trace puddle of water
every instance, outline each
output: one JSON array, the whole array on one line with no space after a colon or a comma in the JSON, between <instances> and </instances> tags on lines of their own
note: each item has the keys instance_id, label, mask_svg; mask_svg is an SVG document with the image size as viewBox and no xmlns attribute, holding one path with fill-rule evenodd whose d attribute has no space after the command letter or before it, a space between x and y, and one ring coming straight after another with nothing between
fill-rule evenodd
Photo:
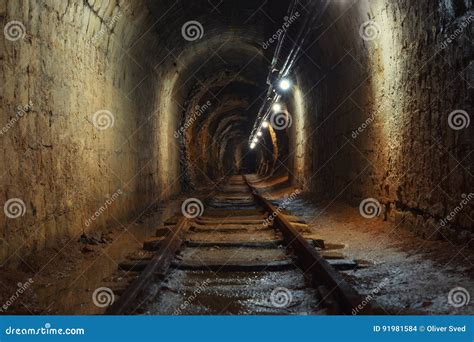
<instances>
[{"instance_id":1,"label":"puddle of water","mask_svg":"<svg viewBox=\"0 0 474 342\"><path fill-rule=\"evenodd\" d=\"M234 314L238 315L259 314L274 314L278 315L299 314L319 314L322 308L318 306L319 297L315 290L309 287L302 273L298 270L294 270L278 272L231 272L227 273L198 271L189 272L173 270L163 284L159 293L146 310L146 314L170 315L177 314L182 315L219 314L223 315Z\"/></svg>"}]
</instances>

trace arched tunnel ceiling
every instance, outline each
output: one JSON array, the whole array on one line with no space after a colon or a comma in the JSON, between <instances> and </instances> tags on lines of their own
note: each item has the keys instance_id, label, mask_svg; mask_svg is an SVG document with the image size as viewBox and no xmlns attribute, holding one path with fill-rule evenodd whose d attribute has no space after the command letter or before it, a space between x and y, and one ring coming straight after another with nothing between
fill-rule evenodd
<instances>
[{"instance_id":1,"label":"arched tunnel ceiling","mask_svg":"<svg viewBox=\"0 0 474 342\"><path fill-rule=\"evenodd\" d=\"M80 261L111 249L109 234L112 231L113 242L135 249L135 240L123 235L125 226L135 230L135 238L143 239L169 213L174 223L180 200L222 190L214 185L200 187L232 172L255 173L266 179L261 194L274 199L296 187L305 193L287 209L311 218L311 227L330 238L364 236L357 255L367 254L370 245L383 229L390 233L375 252L390 263L394 256L385 250L413 231L424 239L407 241L408 255L418 254L425 240L446 239L449 243L426 241L428 262L434 270L445 257L448 267L443 291L440 285L427 297L426 292L436 272L426 272L427 278L418 278L422 298L444 296L464 279L451 277L453 269L469 275L470 264L452 266L452 256L474 247L474 125L468 121L472 119L474 54L472 25L458 28L473 17L473 0L294 0L303 6L301 17L285 32L302 32L275 59L276 39L266 46L285 22L289 0L68 0L68 1L4 1L0 4L0 20L5 28L11 23L21 22L23 31L10 41L6 30L1 43L0 165L4 166L0 195L6 203L22 203L21 217L0 216L0 263L12 267L5 274L12 281L3 293L8 296L16 291L17 281L43 270L40 260L50 260L57 250L66 250L38 279L40 290L44 283L57 283L70 291L63 298L75 298L77 305L51 298L59 306L46 311L55 312L60 306L89 311L91 282L81 282L81 289L69 288L69 279L57 279L64 270L73 281L78 272L72 270L69 255L78 261L77 267L90 265ZM267 89L268 66L274 65L271 78L276 86L281 70L288 60L294 67L286 74L292 86L278 99L293 119L291 127L279 130L270 124L258 135L261 119L270 119L269 112L258 116ZM195 20L203 26L202 35L193 41L182 36L183 24ZM377 202L379 219L360 216L360 204ZM111 267L99 267L87 273L94 274L94 283L110 278ZM412 291L406 297L394 296L406 308L408 303L417 312L421 308ZM39 307L35 290L26 308L50 308L49 303ZM90 236L108 242L88 250ZM430 311L436 307L446 313L446 307L441 300L425 308ZM261 138L249 154L249 139L255 134ZM420 257L407 266L407 276L419 265ZM113 246L117 260L130 253ZM399 294L400 286L386 292ZM299 51L298 56L289 56L288 51ZM323 213L334 203L334 211ZM369 272L384 276L386 271ZM68 240L73 248L63 248Z\"/></svg>"},{"instance_id":2,"label":"arched tunnel ceiling","mask_svg":"<svg viewBox=\"0 0 474 342\"><path fill-rule=\"evenodd\" d=\"M147 0L146 3L149 9L157 19L155 30L160 40L166 40L172 43L168 47L172 45L185 45L186 43L180 35L181 31L176 29L181 27L186 21L195 20L201 23L204 29L203 39L207 39L226 31L242 30L247 37L251 37L261 34L267 37L273 34L275 30L281 23L290 3L290 0L279 1L257 0L226 1L216 0L195 0L191 1L183 0Z\"/></svg>"},{"instance_id":3,"label":"arched tunnel ceiling","mask_svg":"<svg viewBox=\"0 0 474 342\"><path fill-rule=\"evenodd\" d=\"M173 102L181 118L181 123L188 126L181 138L181 167L184 174L184 186L193 186L211 181L231 172L237 172L229 161L235 160L234 155L242 152L241 140L245 140L251 130L257 113L267 89L267 77L274 49L264 49L262 43L274 34L281 25L287 12L290 1L281 1L277 2L246 0L240 2L218 1L214 4L209 0L195 1L150 1L146 4L156 18L156 22L152 29L157 38L153 49L156 53L156 61L165 64L171 57L177 73L169 74L176 79L172 91ZM187 21L198 21L202 26L202 37L191 41L183 38L182 27Z\"/></svg>"}]
</instances>

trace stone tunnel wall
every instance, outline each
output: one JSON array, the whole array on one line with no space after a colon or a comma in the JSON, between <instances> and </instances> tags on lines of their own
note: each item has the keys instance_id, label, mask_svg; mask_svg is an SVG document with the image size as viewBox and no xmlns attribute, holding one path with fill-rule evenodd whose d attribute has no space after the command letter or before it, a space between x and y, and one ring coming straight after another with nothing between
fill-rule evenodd
<instances>
[{"instance_id":1,"label":"stone tunnel wall","mask_svg":"<svg viewBox=\"0 0 474 342\"><path fill-rule=\"evenodd\" d=\"M473 169L474 125L457 130L450 128L448 116L455 110L462 110L458 117L472 117L474 59L473 36L474 13L471 0L435 1L404 0L400 1L378 1L334 2L329 5L320 29L310 39L312 46L305 52L296 77L297 85L291 110L297 115L293 154L296 181L319 194L335 199L343 198L358 206L364 198L373 198L380 202L382 209L380 216L412 229L428 238L447 238L453 242L468 242L474 232L474 198L468 194L474 192ZM306 120L298 119L301 112Z\"/></svg>"},{"instance_id":2,"label":"stone tunnel wall","mask_svg":"<svg viewBox=\"0 0 474 342\"><path fill-rule=\"evenodd\" d=\"M157 77L153 72L153 64L146 56L153 55L150 28L153 22L142 2L104 1L11 1L0 1L0 17L2 32L0 43L1 74L0 123L1 130L0 171L0 194L2 209L8 200L15 199L20 205L25 204L24 215L16 218L0 215L0 262L15 261L39 249L57 244L60 239L74 238L83 232L108 223L116 224L139 213L154 202L177 191L178 186L172 184L170 175L178 171L177 155L170 149L165 158L152 147L162 144L164 137L157 134L159 125L167 125L166 120L158 120L155 87ZM145 125L155 133L141 129Z\"/></svg>"}]
</instances>

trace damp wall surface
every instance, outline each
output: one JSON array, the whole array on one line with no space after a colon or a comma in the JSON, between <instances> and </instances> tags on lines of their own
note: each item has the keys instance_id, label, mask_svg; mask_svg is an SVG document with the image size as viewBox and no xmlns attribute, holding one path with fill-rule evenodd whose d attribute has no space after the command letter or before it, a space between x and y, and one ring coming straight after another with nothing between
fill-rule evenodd
<instances>
[{"instance_id":1,"label":"damp wall surface","mask_svg":"<svg viewBox=\"0 0 474 342\"><path fill-rule=\"evenodd\" d=\"M154 202L166 198L179 189L171 183L172 177L162 178L159 174L178 174L177 151L156 152L152 147L163 143L163 137L155 133L167 121L158 119L159 108L156 104L157 81L151 39L146 33L153 21L143 2L105 1L2 1L0 5L0 18L2 29L9 27L10 32L0 38L1 77L0 126L5 128L0 137L0 196L2 205L11 198L24 205L23 215L17 218L0 215L0 261L19 261L23 257L45 247L57 245L61 239L75 238L82 233L106 224L116 224L135 217ZM155 135L148 134L143 128L146 124Z\"/></svg>"},{"instance_id":2,"label":"damp wall surface","mask_svg":"<svg viewBox=\"0 0 474 342\"><path fill-rule=\"evenodd\" d=\"M419 233L427 238L444 238L462 243L469 242L474 231L474 202L468 194L474 192L473 168L474 126L468 123L472 117L473 99L474 48L472 44L474 16L472 1L385 1L332 2L328 7L319 28L315 30L296 70L296 88L291 100L292 110L296 117L292 143L293 147L294 181L321 197L344 199L357 206L363 199L374 198L379 202L382 210L381 217L392 220Z\"/></svg>"}]
</instances>

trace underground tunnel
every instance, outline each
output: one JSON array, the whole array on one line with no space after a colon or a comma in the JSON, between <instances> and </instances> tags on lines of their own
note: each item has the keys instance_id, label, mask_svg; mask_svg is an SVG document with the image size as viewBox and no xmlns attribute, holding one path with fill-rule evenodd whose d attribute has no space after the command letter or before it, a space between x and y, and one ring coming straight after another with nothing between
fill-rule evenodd
<instances>
[{"instance_id":1,"label":"underground tunnel","mask_svg":"<svg viewBox=\"0 0 474 342\"><path fill-rule=\"evenodd\" d=\"M237 315L422 314L473 314L474 274L474 139L472 123L474 75L473 0L277 0L68 0L0 0L1 43L0 196L3 209L0 216L0 313L5 314L60 314Z\"/></svg>"}]
</instances>

